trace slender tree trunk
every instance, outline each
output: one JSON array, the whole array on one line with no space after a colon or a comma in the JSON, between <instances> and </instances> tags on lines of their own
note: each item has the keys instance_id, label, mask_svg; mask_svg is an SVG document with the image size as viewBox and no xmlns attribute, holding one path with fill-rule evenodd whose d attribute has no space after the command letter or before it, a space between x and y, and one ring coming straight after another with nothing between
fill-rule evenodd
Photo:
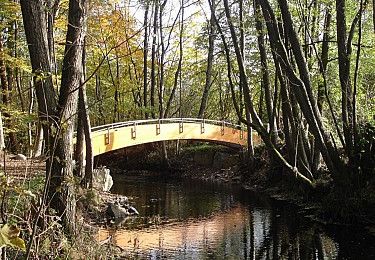
<instances>
[{"instance_id":1,"label":"slender tree trunk","mask_svg":"<svg viewBox=\"0 0 375 260\"><path fill-rule=\"evenodd\" d=\"M80 87L79 92L79 110L82 111L82 117L84 133L85 145L85 172L83 180L83 186L85 187L92 188L93 180L93 174L94 160L92 143L91 134L91 124L90 120L88 104L86 90L86 84L84 84L86 76L86 41L84 38L84 46L82 52L82 74Z\"/></svg>"},{"instance_id":2,"label":"slender tree trunk","mask_svg":"<svg viewBox=\"0 0 375 260\"><path fill-rule=\"evenodd\" d=\"M267 147L284 166L293 174L294 174L300 178L306 183L310 185L312 183L310 179L299 172L298 168L294 167L288 163L275 146L271 141L267 132L263 124L255 110L250 92L247 76L239 46L237 38L230 13L229 5L227 0L224 0L225 13L229 27L231 37L235 52L241 80L243 80L244 84L244 91L245 103L252 117L253 122L250 122L252 127L257 131L262 138L265 143ZM215 21L219 29L220 26L215 17ZM223 36L222 30L220 34ZM228 49L227 45L224 49ZM223 39L223 43L226 41ZM225 51L228 52L228 50Z\"/></svg>"},{"instance_id":3,"label":"slender tree trunk","mask_svg":"<svg viewBox=\"0 0 375 260\"><path fill-rule=\"evenodd\" d=\"M5 148L5 143L4 132L2 118L2 114L0 110L0 151L3 151Z\"/></svg>"},{"instance_id":4,"label":"slender tree trunk","mask_svg":"<svg viewBox=\"0 0 375 260\"><path fill-rule=\"evenodd\" d=\"M175 96L177 89L179 81L179 76L181 76L182 65L183 57L183 43L184 23L184 9L185 11L184 4L184 0L182 0L181 5L180 27L179 40L179 58L177 68L174 77L174 81L171 93L168 99L165 109L164 114L164 118L168 117L169 116L169 112L172 105L172 102ZM180 90L180 96L181 94L181 88ZM181 97L180 100L181 102Z\"/></svg>"},{"instance_id":5,"label":"slender tree trunk","mask_svg":"<svg viewBox=\"0 0 375 260\"><path fill-rule=\"evenodd\" d=\"M159 91L158 95L159 103L159 118L163 118L164 116L164 104L163 106L164 98L164 77L165 63L164 58L165 60L166 49L164 41L163 26L162 21L163 23L163 14L164 8L167 2L168 1L164 0L161 5L160 7L159 18L159 31L161 48L160 59L160 63L159 68L160 66L159 81Z\"/></svg>"},{"instance_id":6,"label":"slender tree trunk","mask_svg":"<svg viewBox=\"0 0 375 260\"><path fill-rule=\"evenodd\" d=\"M18 95L20 102L20 106L21 104L22 111L25 111L25 104L21 88L21 81L20 68L16 66L15 70L16 84ZM18 44L17 46L19 35L18 23L16 20L14 23L15 28L14 35L14 41L15 43L14 54L16 60L18 57Z\"/></svg>"},{"instance_id":7,"label":"slender tree trunk","mask_svg":"<svg viewBox=\"0 0 375 260\"><path fill-rule=\"evenodd\" d=\"M257 38L260 57L261 62L262 84L264 90L264 94L266 103L267 115L269 126L270 134L272 142L276 143L277 133L276 135L275 122L272 105L271 90L269 76L269 72L267 59L267 55L265 46L263 22L262 22L260 5L259 4L259 0L254 0L254 6L256 22Z\"/></svg>"},{"instance_id":8,"label":"slender tree trunk","mask_svg":"<svg viewBox=\"0 0 375 260\"><path fill-rule=\"evenodd\" d=\"M352 150L353 145L352 132L352 100L351 101L352 94L352 90L350 78L350 55L348 55L347 41L346 17L345 12L346 0L336 0L337 32L338 61L339 65L339 73L341 86L342 100L342 104L341 102L343 128L345 141L345 145L347 153L350 157Z\"/></svg>"},{"instance_id":9,"label":"slender tree trunk","mask_svg":"<svg viewBox=\"0 0 375 260\"><path fill-rule=\"evenodd\" d=\"M367 3L367 1L360 0L359 18L358 25L358 32L357 49L355 67L354 73L353 94L352 100L353 108L353 123L354 145L354 150L355 156L359 159L358 157L357 157L360 152L359 149L359 135L357 125L357 118L356 111L357 101L356 103L357 95L357 89L359 70L360 61L362 37L362 13ZM358 160L356 158L354 161L354 165L358 164Z\"/></svg>"},{"instance_id":10,"label":"slender tree trunk","mask_svg":"<svg viewBox=\"0 0 375 260\"><path fill-rule=\"evenodd\" d=\"M146 110L147 110L148 102L147 92L148 92L147 88L148 82L148 66L147 62L148 54L148 21L149 3L147 0L145 3L144 23L144 36L143 55L143 105L145 109ZM148 116L148 115L147 111L145 111L145 117L147 120Z\"/></svg>"},{"instance_id":11,"label":"slender tree trunk","mask_svg":"<svg viewBox=\"0 0 375 260\"><path fill-rule=\"evenodd\" d=\"M151 113L153 118L155 118L155 97L156 77L156 53L157 41L158 23L159 5L159 1L161 0L158 0L154 1L154 14L153 29L153 33L151 53L151 73L150 78L151 76L150 91L150 99Z\"/></svg>"},{"instance_id":12,"label":"slender tree trunk","mask_svg":"<svg viewBox=\"0 0 375 260\"><path fill-rule=\"evenodd\" d=\"M8 96L9 90L7 76L7 72L5 64L4 55L3 43L1 39L0 40L0 79L2 95L2 100L3 104L7 106L9 102Z\"/></svg>"},{"instance_id":13,"label":"slender tree trunk","mask_svg":"<svg viewBox=\"0 0 375 260\"><path fill-rule=\"evenodd\" d=\"M115 122L120 121L119 116L119 97L120 93L119 89L120 85L120 75L119 58L117 50L116 53L116 78L114 83L115 83L114 103L114 107L113 122Z\"/></svg>"},{"instance_id":14,"label":"slender tree trunk","mask_svg":"<svg viewBox=\"0 0 375 260\"><path fill-rule=\"evenodd\" d=\"M207 65L206 70L205 84L198 114L198 118L204 118L204 112L205 112L208 100L209 93L212 83L213 62L214 54L214 45L216 36L215 35L215 25L214 16L212 12L208 27L208 31L209 35L208 44ZM215 0L211 0L213 12L215 12L216 7L215 2Z\"/></svg>"},{"instance_id":15,"label":"slender tree trunk","mask_svg":"<svg viewBox=\"0 0 375 260\"><path fill-rule=\"evenodd\" d=\"M271 46L276 53L280 63L285 71L291 84L290 84L303 114L309 125L309 129L317 141L320 150L328 167L337 180L339 180L338 175L344 171L344 166L335 149L329 136L325 133L315 99L312 93L311 83L309 78L309 74L304 57L303 56L296 32L295 31L287 3L283 0L279 0L279 4L283 18L284 29L285 27L287 29L286 34L289 39L295 59L301 78L296 75L293 67L290 63L285 47L280 40L280 36L278 30L278 25L272 9L267 0L260 0L263 13L267 22L267 26L270 38Z\"/></svg>"},{"instance_id":16,"label":"slender tree trunk","mask_svg":"<svg viewBox=\"0 0 375 260\"><path fill-rule=\"evenodd\" d=\"M329 45L329 35L331 20L332 15L331 14L329 8L326 11L324 24L323 29L323 39L321 55L321 60L319 68L320 72L323 76L324 77L326 72L328 63ZM325 91L326 87L323 81L318 84L317 103L317 104L320 114L323 115L323 108L325 97ZM313 173L317 172L320 162L320 152L318 148L318 144L314 143L314 148L313 169L312 168Z\"/></svg>"}]
</instances>

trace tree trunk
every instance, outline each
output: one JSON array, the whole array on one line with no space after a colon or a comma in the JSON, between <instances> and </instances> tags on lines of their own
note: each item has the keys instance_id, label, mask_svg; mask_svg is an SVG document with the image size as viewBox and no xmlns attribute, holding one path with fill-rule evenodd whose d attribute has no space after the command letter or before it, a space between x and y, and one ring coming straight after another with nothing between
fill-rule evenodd
<instances>
[{"instance_id":1,"label":"tree trunk","mask_svg":"<svg viewBox=\"0 0 375 260\"><path fill-rule=\"evenodd\" d=\"M352 132L352 99L351 101L352 94L352 90L350 78L350 55L348 54L347 43L348 45L347 38L346 21L345 8L346 0L336 0L337 34L338 60L340 81L341 86L342 100L341 104L343 128L345 141L345 145L346 151L349 156L352 152L353 143Z\"/></svg>"},{"instance_id":2,"label":"tree trunk","mask_svg":"<svg viewBox=\"0 0 375 260\"><path fill-rule=\"evenodd\" d=\"M272 9L267 0L261 0L260 2L262 7L263 13L267 22L267 26L269 34L271 46L286 73L291 84L292 90L303 113L304 117L309 125L309 129L316 140L320 150L328 167L336 179L339 180L338 175L344 171L343 164L339 157L337 152L334 148L331 140L324 130L319 112L317 107L315 98L312 94L312 89L307 66L301 50L297 35L295 31L289 10L288 5L285 0L279 0L279 4L283 19L284 28L287 28L286 35L288 36L292 49L293 53L301 78L296 75L294 69L286 52L286 49L281 40L278 30L278 24Z\"/></svg>"},{"instance_id":3,"label":"tree trunk","mask_svg":"<svg viewBox=\"0 0 375 260\"><path fill-rule=\"evenodd\" d=\"M144 23L144 36L143 55L143 105L145 109L146 110L148 105L147 90L147 86L148 80L147 82L148 74L148 66L147 62L148 54L148 21L149 3L147 0L145 3ZM145 110L145 116L146 120L148 118L148 114Z\"/></svg>"},{"instance_id":4,"label":"tree trunk","mask_svg":"<svg viewBox=\"0 0 375 260\"><path fill-rule=\"evenodd\" d=\"M164 118L165 118L169 116L169 112L172 105L172 102L176 93L178 85L179 77L181 75L183 56L183 43L184 23L184 0L182 0L181 7L180 27L179 40L179 58L177 68L174 77L174 81L173 85L172 90L168 99L166 106L165 105ZM181 88L180 90L180 96L181 94Z\"/></svg>"},{"instance_id":5,"label":"tree trunk","mask_svg":"<svg viewBox=\"0 0 375 260\"><path fill-rule=\"evenodd\" d=\"M227 0L224 0L225 13L227 20L228 24L233 45L235 50L236 58L240 74L240 77L243 82L244 90L245 103L250 114L252 118L252 122L248 122L259 134L269 150L291 173L300 178L309 185L313 184L310 179L299 172L298 168L294 167L288 163L275 146L271 141L267 132L263 124L255 110L254 106L250 92L247 76L239 46L237 38L230 14L229 4ZM226 50L226 56L228 56L228 45L224 44ZM219 29L220 26L216 18L215 19L216 24ZM224 43L225 41L222 31L220 33Z\"/></svg>"},{"instance_id":6,"label":"tree trunk","mask_svg":"<svg viewBox=\"0 0 375 260\"><path fill-rule=\"evenodd\" d=\"M84 176L82 182L83 186L87 188L92 188L92 184L93 180L92 181L93 163L93 152L91 136L91 124L89 114L88 104L86 92L85 77L86 79L86 40L84 40L84 45L82 53L82 74L78 100L79 100L78 107L79 105L79 112L81 116L80 120L81 120L82 124L85 143L85 165L84 170L85 168Z\"/></svg>"},{"instance_id":7,"label":"tree trunk","mask_svg":"<svg viewBox=\"0 0 375 260\"><path fill-rule=\"evenodd\" d=\"M326 11L324 24L323 29L323 40L322 47L319 70L323 77L325 77L326 72L328 63L329 45L329 33L332 15L331 14L329 8ZM318 109L321 115L323 115L323 106L325 98L325 90L327 86L325 86L325 82L321 82L318 84L317 103ZM318 148L318 144L314 143L314 147L313 170L312 168L313 173L317 171L319 167L320 161L320 152Z\"/></svg>"},{"instance_id":8,"label":"tree trunk","mask_svg":"<svg viewBox=\"0 0 375 260\"><path fill-rule=\"evenodd\" d=\"M267 59L267 55L265 46L264 33L263 23L261 19L261 12L259 2L259 0L254 0L254 6L256 23L257 37L259 52L261 63L262 85L264 90L264 94L266 103L267 115L269 125L269 129L272 142L276 143L277 134L276 136L275 121L273 111L271 93L271 89L270 85L268 64Z\"/></svg>"},{"instance_id":9,"label":"tree trunk","mask_svg":"<svg viewBox=\"0 0 375 260\"><path fill-rule=\"evenodd\" d=\"M72 161L73 149L74 117L77 111L78 90L80 86L82 71L82 55L84 43L85 31L86 9L86 0L69 0L68 26L62 71L61 86L59 100L59 120L61 127L57 133L57 144L55 152L57 159L52 161L52 175L49 195L52 200L52 204L62 217L65 226L70 234L74 234L75 230L75 211L76 203L73 178L73 166Z\"/></svg>"},{"instance_id":10,"label":"tree trunk","mask_svg":"<svg viewBox=\"0 0 375 260\"><path fill-rule=\"evenodd\" d=\"M3 129L2 114L0 110L0 151L4 151L3 150L5 147L4 130Z\"/></svg>"},{"instance_id":11,"label":"tree trunk","mask_svg":"<svg viewBox=\"0 0 375 260\"><path fill-rule=\"evenodd\" d=\"M158 43L157 42L158 22L159 6L159 1L161 0L158 0L154 1L155 8L154 6L154 11L153 32L153 36L151 52L151 73L150 78L151 76L150 93L150 99L151 113L153 118L155 118L155 97L156 77L156 48Z\"/></svg>"},{"instance_id":12,"label":"tree trunk","mask_svg":"<svg viewBox=\"0 0 375 260\"><path fill-rule=\"evenodd\" d=\"M213 62L214 54L214 45L216 36L215 35L215 28L214 13L216 8L215 1L216 0L211 0L212 5L211 18L210 18L208 31L209 35L208 45L207 64L206 71L205 84L198 114L198 118L204 118L204 115L206 108L208 100L209 91L211 87L212 83Z\"/></svg>"},{"instance_id":13,"label":"tree trunk","mask_svg":"<svg viewBox=\"0 0 375 260\"><path fill-rule=\"evenodd\" d=\"M37 0L33 1L25 0L20 0L22 14L25 33L29 51L33 74L35 75L33 79L38 103L38 113L40 121L43 127L44 138L46 143L46 148L48 149L53 147L52 135L50 129L52 125L57 121L57 103L56 94L52 82L50 57L47 36L47 23L45 19L45 8L43 0Z\"/></svg>"}]
</instances>

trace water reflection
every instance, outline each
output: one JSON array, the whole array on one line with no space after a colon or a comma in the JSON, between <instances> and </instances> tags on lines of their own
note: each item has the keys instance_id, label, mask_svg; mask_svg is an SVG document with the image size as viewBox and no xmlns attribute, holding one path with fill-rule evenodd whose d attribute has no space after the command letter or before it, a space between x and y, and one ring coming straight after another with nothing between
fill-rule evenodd
<instances>
[{"instance_id":1,"label":"water reflection","mask_svg":"<svg viewBox=\"0 0 375 260\"><path fill-rule=\"evenodd\" d=\"M116 180L113 191L133 196L141 217L136 219L131 219L119 228L103 229L99 232L99 241L111 235L115 244L127 251L132 258L165 259L343 259L373 259L374 253L374 244L366 240L362 242L355 240L352 244L345 240L340 240L341 236L336 237L325 231L320 227L298 217L294 209L285 205L277 205L263 198L240 189L227 186L194 182L168 181L157 178L132 177Z\"/></svg>"}]
</instances>

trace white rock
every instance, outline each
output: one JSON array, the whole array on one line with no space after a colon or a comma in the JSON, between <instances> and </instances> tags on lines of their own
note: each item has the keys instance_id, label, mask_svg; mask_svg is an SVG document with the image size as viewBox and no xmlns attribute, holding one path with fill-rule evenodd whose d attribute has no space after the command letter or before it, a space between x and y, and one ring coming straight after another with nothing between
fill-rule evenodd
<instances>
[{"instance_id":1,"label":"white rock","mask_svg":"<svg viewBox=\"0 0 375 260\"><path fill-rule=\"evenodd\" d=\"M128 216L140 215L139 214L139 213L133 206L127 205L120 205L120 204L116 202L114 203L110 203L108 204L106 212L108 217L113 219L124 218Z\"/></svg>"},{"instance_id":2,"label":"white rock","mask_svg":"<svg viewBox=\"0 0 375 260\"><path fill-rule=\"evenodd\" d=\"M27 159L28 158L24 155L22 154L18 154L12 159L17 160L26 161Z\"/></svg>"},{"instance_id":3,"label":"white rock","mask_svg":"<svg viewBox=\"0 0 375 260\"><path fill-rule=\"evenodd\" d=\"M107 192L110 190L113 184L113 180L110 174L110 170L103 167L103 168L94 169L93 172L93 187L99 190Z\"/></svg>"},{"instance_id":4,"label":"white rock","mask_svg":"<svg viewBox=\"0 0 375 260\"><path fill-rule=\"evenodd\" d=\"M129 214L127 210L121 206L117 204L110 203L107 208L107 213L108 217L117 219L118 218L123 218L128 216Z\"/></svg>"}]
</instances>

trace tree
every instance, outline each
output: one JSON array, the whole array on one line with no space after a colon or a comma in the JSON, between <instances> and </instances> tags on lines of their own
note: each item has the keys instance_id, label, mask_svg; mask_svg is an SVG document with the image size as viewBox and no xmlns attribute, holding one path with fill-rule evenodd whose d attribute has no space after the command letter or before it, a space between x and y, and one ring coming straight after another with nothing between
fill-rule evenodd
<instances>
[{"instance_id":1,"label":"tree","mask_svg":"<svg viewBox=\"0 0 375 260\"><path fill-rule=\"evenodd\" d=\"M202 118L204 117L204 113L206 108L208 99L209 91L212 85L213 62L214 54L214 47L216 35L215 34L215 28L214 13L216 8L215 1L216 0L212 0L211 6L212 5L211 17L208 23L208 44L207 65L205 83L203 91L203 93L199 110L198 114L198 118Z\"/></svg>"},{"instance_id":2,"label":"tree","mask_svg":"<svg viewBox=\"0 0 375 260\"><path fill-rule=\"evenodd\" d=\"M44 8L44 2L39 0L35 1L29 1L21 0L21 6L26 36L28 44L33 71L36 75L34 78L34 84L36 89L39 111L39 117L45 122L45 135L49 141L47 144L48 153L46 185L48 192L48 198L52 201L51 205L63 219L63 221L69 233L74 233L75 225L75 201L73 175L73 166L72 162L73 148L74 117L77 110L78 90L80 86L82 71L82 52L84 43L86 14L86 0L69 0L69 6L68 23L61 79L61 84L58 102L56 99L51 77L51 61L49 54Z\"/></svg>"}]
</instances>

